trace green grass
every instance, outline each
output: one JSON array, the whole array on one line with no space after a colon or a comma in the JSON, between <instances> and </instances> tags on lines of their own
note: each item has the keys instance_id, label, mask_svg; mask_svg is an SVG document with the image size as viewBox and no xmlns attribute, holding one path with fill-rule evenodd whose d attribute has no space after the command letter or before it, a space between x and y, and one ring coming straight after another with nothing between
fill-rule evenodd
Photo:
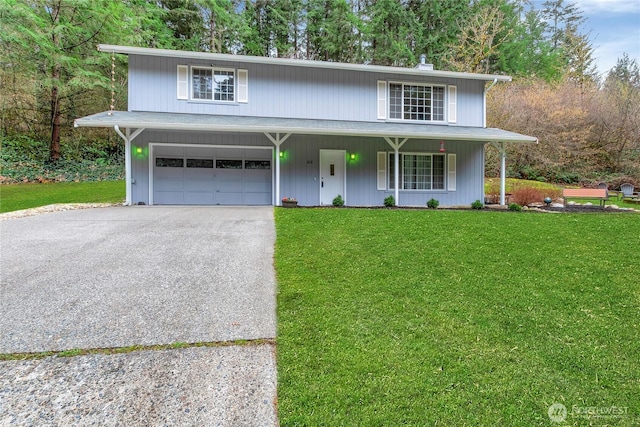
<instances>
[{"instance_id":1,"label":"green grass","mask_svg":"<svg viewBox=\"0 0 640 427\"><path fill-rule=\"evenodd\" d=\"M640 209L640 204L627 202L621 199L617 199L616 197L610 197L605 203L606 206L613 205L623 208L627 208ZM568 201L574 201L577 203L584 204L590 201L593 205L600 206L600 199L580 199L568 198Z\"/></svg>"},{"instance_id":2,"label":"green grass","mask_svg":"<svg viewBox=\"0 0 640 427\"><path fill-rule=\"evenodd\" d=\"M0 185L0 212L7 212L58 203L112 203L123 202L125 195L125 184L123 180L117 181L75 182L64 183L30 184L14 184Z\"/></svg>"},{"instance_id":3,"label":"green grass","mask_svg":"<svg viewBox=\"0 0 640 427\"><path fill-rule=\"evenodd\" d=\"M551 426L547 411L554 402L564 403L571 414L572 407L627 407L627 416L613 419L582 419L570 415L564 425L637 425L640 421L640 287L640 236L637 232L639 214L549 214L467 211L332 209L276 209L277 238L275 259L278 281L278 377L279 415L282 426L350 425Z\"/></svg>"},{"instance_id":4,"label":"green grass","mask_svg":"<svg viewBox=\"0 0 640 427\"><path fill-rule=\"evenodd\" d=\"M531 180L526 180L511 178L506 178L505 183L505 188L507 193L511 193L513 189L519 186L525 186L543 190L548 189L557 189L561 187L550 183ZM499 193L500 185L500 178L485 178L485 194Z\"/></svg>"}]
</instances>

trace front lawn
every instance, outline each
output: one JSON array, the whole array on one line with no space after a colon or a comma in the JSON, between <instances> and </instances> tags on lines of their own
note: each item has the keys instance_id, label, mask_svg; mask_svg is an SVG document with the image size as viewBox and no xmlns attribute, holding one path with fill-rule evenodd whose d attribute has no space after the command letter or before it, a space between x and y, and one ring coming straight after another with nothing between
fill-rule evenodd
<instances>
[{"instance_id":1,"label":"front lawn","mask_svg":"<svg viewBox=\"0 0 640 427\"><path fill-rule=\"evenodd\" d=\"M475 426L484 425L551 426L548 410L553 403L563 403L569 411L564 425L637 425L640 421L640 287L640 253L639 214L553 214L500 212L361 209L276 209L277 241L275 259L278 281L278 399L281 425L426 425ZM614 407L625 414L602 419L580 411Z\"/></svg>"},{"instance_id":2,"label":"front lawn","mask_svg":"<svg viewBox=\"0 0 640 427\"><path fill-rule=\"evenodd\" d=\"M122 202L125 197L125 183L123 179L116 181L103 181L33 184L8 184L0 185L0 212L7 212L58 203L115 203Z\"/></svg>"}]
</instances>

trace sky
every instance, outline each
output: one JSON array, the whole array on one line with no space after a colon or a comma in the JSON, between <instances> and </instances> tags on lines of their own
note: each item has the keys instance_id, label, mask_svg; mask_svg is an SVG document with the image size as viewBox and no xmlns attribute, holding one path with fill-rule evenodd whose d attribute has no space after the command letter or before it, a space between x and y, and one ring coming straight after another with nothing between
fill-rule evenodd
<instances>
[{"instance_id":1,"label":"sky","mask_svg":"<svg viewBox=\"0 0 640 427\"><path fill-rule=\"evenodd\" d=\"M617 59L622 57L625 51L631 59L635 59L640 64L640 0L572 0L567 3L574 2L580 7L586 20L582 27L583 34L587 34L593 46L595 61L599 74L604 75L616 65ZM534 0L536 8L540 8L544 0Z\"/></svg>"}]
</instances>

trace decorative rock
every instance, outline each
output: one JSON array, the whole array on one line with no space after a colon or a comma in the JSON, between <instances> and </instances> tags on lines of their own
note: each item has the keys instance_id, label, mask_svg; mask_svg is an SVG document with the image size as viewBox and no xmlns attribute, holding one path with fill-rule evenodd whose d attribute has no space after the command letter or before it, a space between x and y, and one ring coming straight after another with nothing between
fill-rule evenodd
<instances>
[{"instance_id":1,"label":"decorative rock","mask_svg":"<svg viewBox=\"0 0 640 427\"><path fill-rule=\"evenodd\" d=\"M591 202L587 202L583 205L588 206L593 206L593 204Z\"/></svg>"},{"instance_id":2,"label":"decorative rock","mask_svg":"<svg viewBox=\"0 0 640 427\"><path fill-rule=\"evenodd\" d=\"M620 209L619 206L618 206L614 204L610 205L605 207L608 207L606 208L615 209Z\"/></svg>"},{"instance_id":3,"label":"decorative rock","mask_svg":"<svg viewBox=\"0 0 640 427\"><path fill-rule=\"evenodd\" d=\"M579 204L574 201L570 201L566 204L573 206L574 205L576 205Z\"/></svg>"},{"instance_id":4,"label":"decorative rock","mask_svg":"<svg viewBox=\"0 0 640 427\"><path fill-rule=\"evenodd\" d=\"M562 208L565 206L561 203L553 203L549 206L551 207L556 208ZM569 202L570 206L572 204L575 204L575 202Z\"/></svg>"}]
</instances>

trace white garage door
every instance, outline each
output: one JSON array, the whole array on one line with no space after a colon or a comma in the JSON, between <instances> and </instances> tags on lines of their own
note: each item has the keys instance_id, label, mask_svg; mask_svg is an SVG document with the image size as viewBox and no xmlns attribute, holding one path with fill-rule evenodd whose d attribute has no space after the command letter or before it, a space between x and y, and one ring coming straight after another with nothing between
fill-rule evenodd
<instances>
[{"instance_id":1,"label":"white garage door","mask_svg":"<svg viewBox=\"0 0 640 427\"><path fill-rule=\"evenodd\" d=\"M206 147L194 147L155 145L153 149L153 204L190 205L272 205L272 149L262 149Z\"/></svg>"}]
</instances>

